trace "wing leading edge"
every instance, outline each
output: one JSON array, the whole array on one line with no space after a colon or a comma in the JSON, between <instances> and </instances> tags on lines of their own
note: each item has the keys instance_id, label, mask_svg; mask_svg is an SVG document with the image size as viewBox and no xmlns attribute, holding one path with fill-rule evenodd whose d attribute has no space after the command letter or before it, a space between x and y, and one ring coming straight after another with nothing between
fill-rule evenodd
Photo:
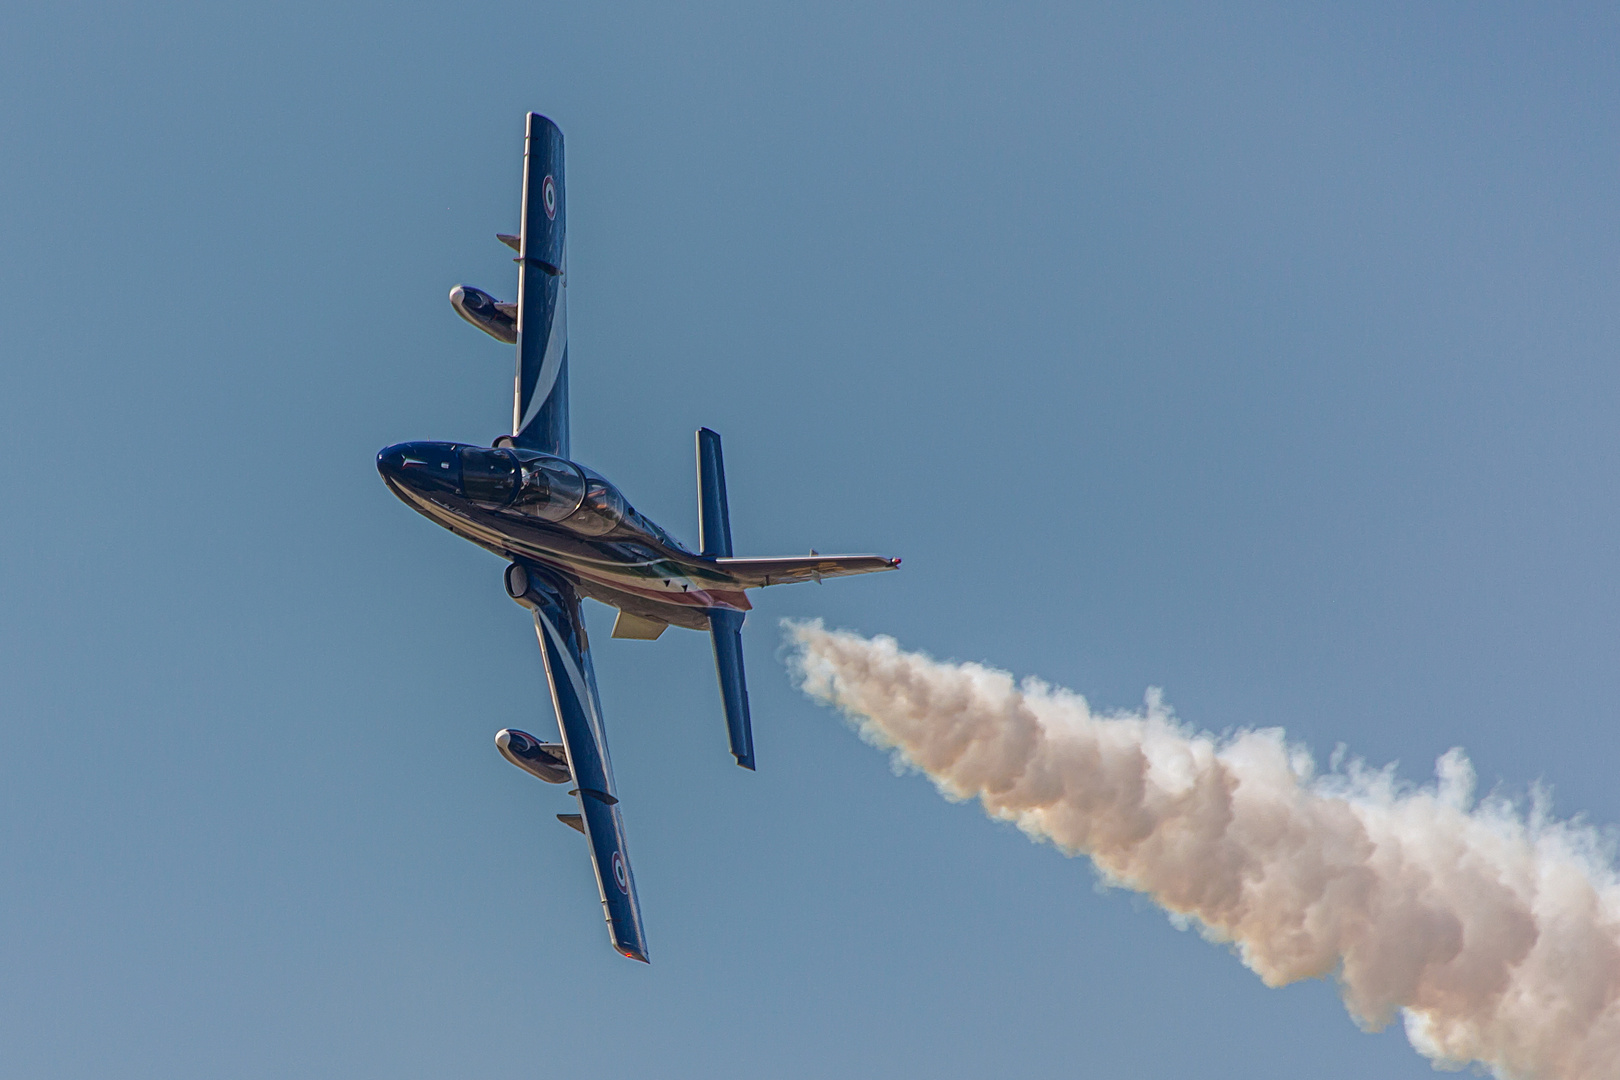
<instances>
[{"instance_id":1,"label":"wing leading edge","mask_svg":"<svg viewBox=\"0 0 1620 1080\"><path fill-rule=\"evenodd\" d=\"M622 814L616 797L600 703L577 594L569 583L531 566L525 566L526 590L517 599L532 611L554 705L576 789L581 821L578 825L588 843L612 944L622 955L647 963L648 953L628 854Z\"/></svg>"}]
</instances>

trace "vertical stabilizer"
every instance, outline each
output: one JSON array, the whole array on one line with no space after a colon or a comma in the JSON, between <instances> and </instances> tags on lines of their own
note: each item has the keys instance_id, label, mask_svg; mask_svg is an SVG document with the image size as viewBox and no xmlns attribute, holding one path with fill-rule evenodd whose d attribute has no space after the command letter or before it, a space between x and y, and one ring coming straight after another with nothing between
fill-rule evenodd
<instances>
[{"instance_id":1,"label":"vertical stabilizer","mask_svg":"<svg viewBox=\"0 0 1620 1080\"><path fill-rule=\"evenodd\" d=\"M723 707L726 719L731 751L740 766L752 770L754 766L751 725L741 642L741 630L745 617L744 612L717 608L708 612ZM733 555L720 435L704 427L697 432L698 491L700 516L700 554L714 558L725 558Z\"/></svg>"},{"instance_id":2,"label":"vertical stabilizer","mask_svg":"<svg viewBox=\"0 0 1620 1080\"><path fill-rule=\"evenodd\" d=\"M532 112L527 117L519 265L520 269L517 323L517 367L514 398L513 439L514 445L566 457L569 453L566 293L565 200L563 138L553 121Z\"/></svg>"},{"instance_id":3,"label":"vertical stabilizer","mask_svg":"<svg viewBox=\"0 0 1620 1080\"><path fill-rule=\"evenodd\" d=\"M726 609L714 609L709 612L709 617L723 707L726 719L731 752L740 766L751 770L755 769L751 730L751 724L742 650L741 631L745 616L743 612Z\"/></svg>"},{"instance_id":4,"label":"vertical stabilizer","mask_svg":"<svg viewBox=\"0 0 1620 1080\"><path fill-rule=\"evenodd\" d=\"M699 530L700 554L711 557L729 557L733 556L720 435L710 429L700 428L697 433L698 490L700 515Z\"/></svg>"}]
</instances>

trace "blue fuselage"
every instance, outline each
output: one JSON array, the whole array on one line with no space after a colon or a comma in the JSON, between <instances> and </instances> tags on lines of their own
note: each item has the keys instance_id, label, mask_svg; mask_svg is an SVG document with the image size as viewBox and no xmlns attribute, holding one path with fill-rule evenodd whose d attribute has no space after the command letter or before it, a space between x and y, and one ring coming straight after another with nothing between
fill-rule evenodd
<instances>
[{"instance_id":1,"label":"blue fuselage","mask_svg":"<svg viewBox=\"0 0 1620 1080\"><path fill-rule=\"evenodd\" d=\"M391 490L414 509L453 532L509 560L531 562L555 570L574 582L581 593L632 614L692 629L709 629L706 613L714 609L749 610L743 584L712 559L689 552L660 527L633 509L614 485L595 472L563 458L517 448L492 448L441 442L409 442L388 447L378 454L377 469Z\"/></svg>"}]
</instances>

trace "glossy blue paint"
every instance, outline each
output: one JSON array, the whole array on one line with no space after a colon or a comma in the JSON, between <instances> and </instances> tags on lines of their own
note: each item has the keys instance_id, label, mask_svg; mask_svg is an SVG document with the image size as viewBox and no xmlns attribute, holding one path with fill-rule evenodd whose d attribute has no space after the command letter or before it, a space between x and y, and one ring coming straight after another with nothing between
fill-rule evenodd
<instances>
[{"instance_id":1,"label":"glossy blue paint","mask_svg":"<svg viewBox=\"0 0 1620 1080\"><path fill-rule=\"evenodd\" d=\"M577 595L565 580L541 568L527 568L527 589L518 599L532 610L563 741L611 939L615 949L629 958L648 962L647 947L627 849L623 817L615 790L598 691Z\"/></svg>"},{"instance_id":2,"label":"glossy blue paint","mask_svg":"<svg viewBox=\"0 0 1620 1080\"><path fill-rule=\"evenodd\" d=\"M612 943L623 955L646 962L648 956L580 601L589 597L640 618L712 633L731 750L739 765L752 770L754 759L741 642L748 588L894 569L900 560L866 555L741 559L733 558L719 435L705 428L698 432L701 553L694 554L634 508L607 478L569 459L565 219L562 136L553 122L532 112L527 119L519 296L515 329L517 358L513 432L489 448L449 442L403 442L383 449L376 468L391 491L422 515L508 561L507 594L532 611L580 815L578 826L587 838ZM565 774L530 735L504 729L496 744L513 763L545 781ZM492 296L460 285L451 292L451 304L471 323L503 342L509 329Z\"/></svg>"},{"instance_id":3,"label":"glossy blue paint","mask_svg":"<svg viewBox=\"0 0 1620 1080\"><path fill-rule=\"evenodd\" d=\"M745 616L742 612L713 610L709 616L719 686L727 727L730 750L740 767L754 769L753 743L741 639L741 631ZM717 432L702 427L696 434L700 539L700 550L706 557L729 558L733 553L721 439Z\"/></svg>"},{"instance_id":4,"label":"glossy blue paint","mask_svg":"<svg viewBox=\"0 0 1620 1080\"><path fill-rule=\"evenodd\" d=\"M719 685L729 738L730 750L739 766L751 770L755 768L750 715L740 632L746 615L738 611L715 609L709 615Z\"/></svg>"},{"instance_id":5,"label":"glossy blue paint","mask_svg":"<svg viewBox=\"0 0 1620 1080\"><path fill-rule=\"evenodd\" d=\"M703 427L697 433L698 492L700 517L700 552L706 556L729 557L733 554L721 441L718 433Z\"/></svg>"},{"instance_id":6,"label":"glossy blue paint","mask_svg":"<svg viewBox=\"0 0 1620 1080\"><path fill-rule=\"evenodd\" d=\"M517 328L517 372L512 435L515 445L566 457L569 453L568 381L567 376L565 211L562 133L552 121L533 112L527 115Z\"/></svg>"}]
</instances>

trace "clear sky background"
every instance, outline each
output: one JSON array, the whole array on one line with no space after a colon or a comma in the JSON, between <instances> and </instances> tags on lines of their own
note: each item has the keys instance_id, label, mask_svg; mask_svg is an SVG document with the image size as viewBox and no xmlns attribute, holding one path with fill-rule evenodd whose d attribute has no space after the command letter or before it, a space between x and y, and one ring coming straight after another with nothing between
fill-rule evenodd
<instances>
[{"instance_id":1,"label":"clear sky background","mask_svg":"<svg viewBox=\"0 0 1620 1080\"><path fill-rule=\"evenodd\" d=\"M7 4L0 16L0 610L0 1072L17 1077L1420 1077L1431 1073L1397 1030L1360 1034L1325 981L1269 991L1233 957L1057 853L906 776L789 684L777 619L806 616L1070 686L1099 706L1133 707L1151 685L1200 728L1283 725L1324 763L1336 744L1421 782L1448 747L1466 746L1487 789L1552 784L1557 811L1618 822L1620 402L1620 24L1611 5L1178 6L293 4ZM730 764L707 639L675 630L656 643L610 641L605 608L588 614L654 963L629 964L608 948L583 844L551 817L570 801L503 762L491 741L501 726L553 730L529 617L503 595L499 561L408 511L378 481L375 451L408 438L488 442L510 419L511 352L458 320L444 296L459 281L513 298L516 268L492 234L517 226L524 111L551 115L566 134L575 451L676 534L695 541L692 430L723 432L738 553L871 550L905 557L899 574L760 592L746 634L760 772Z\"/></svg>"}]
</instances>

